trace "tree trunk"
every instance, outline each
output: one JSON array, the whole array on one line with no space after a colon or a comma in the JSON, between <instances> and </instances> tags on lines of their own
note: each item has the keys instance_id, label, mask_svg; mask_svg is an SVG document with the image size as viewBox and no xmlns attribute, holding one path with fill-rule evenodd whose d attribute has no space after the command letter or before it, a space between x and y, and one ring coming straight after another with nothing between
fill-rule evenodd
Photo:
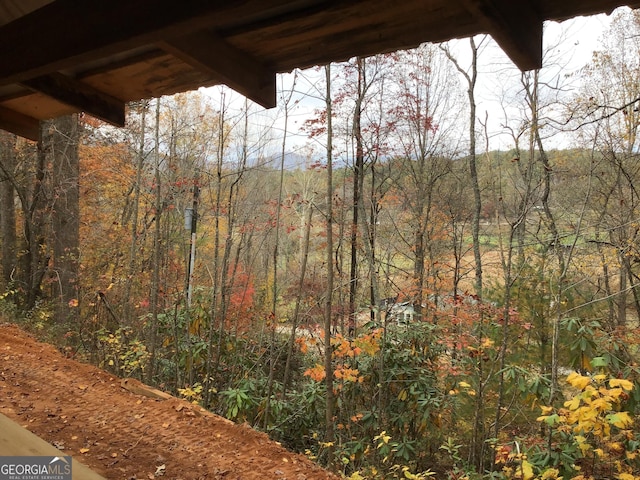
<instances>
[{"instance_id":1,"label":"tree trunk","mask_svg":"<svg viewBox=\"0 0 640 480\"><path fill-rule=\"evenodd\" d=\"M332 128L331 70L330 65L325 66L326 88L327 138L326 152L327 158L327 185L326 198L327 202L326 223L326 234L327 238L326 253L327 280L324 316L324 356L326 396L325 405L325 420L326 424L325 441L328 446L327 451L327 463L333 470L335 433L334 424L334 406L335 398L333 388L332 349L330 343L332 328L334 273L333 268L333 175L332 152L333 147L332 138L333 133Z\"/></svg>"},{"instance_id":2,"label":"tree trunk","mask_svg":"<svg viewBox=\"0 0 640 480\"><path fill-rule=\"evenodd\" d=\"M157 99L155 117L155 145L154 149L155 163L154 173L155 193L154 199L155 203L154 207L155 211L155 226L153 240L153 263L151 293L150 305L151 307L151 324L148 331L149 362L146 373L146 379L147 383L151 382L155 374L156 354L158 323L158 318L160 311L160 270L162 259L161 218L163 208L160 169L160 152L159 148L160 138L159 132L160 112L160 99Z\"/></svg>"},{"instance_id":3,"label":"tree trunk","mask_svg":"<svg viewBox=\"0 0 640 480\"><path fill-rule=\"evenodd\" d=\"M10 286L17 263L17 243L16 224L15 201L15 188L13 182L13 173L16 165L15 148L16 136L5 132L0 132L0 161L2 164L2 169L10 173L11 175L0 174L0 240L2 248L1 252L2 258L1 264L2 270L3 287L5 290Z\"/></svg>"},{"instance_id":4,"label":"tree trunk","mask_svg":"<svg viewBox=\"0 0 640 480\"><path fill-rule=\"evenodd\" d=\"M49 256L45 244L46 232L47 196L46 189L48 166L48 155L47 151L52 133L52 129L49 122L41 122L39 139L37 147L35 178L31 187L31 196L28 195L29 188L24 188L20 194L24 218L24 253L21 259L21 286L24 291L24 309L29 310L33 308L41 294L42 283L49 264Z\"/></svg>"},{"instance_id":5,"label":"tree trunk","mask_svg":"<svg viewBox=\"0 0 640 480\"><path fill-rule=\"evenodd\" d=\"M299 315L301 302L304 289L304 284L309 254L309 249L313 212L313 205L309 203L305 205L306 210L301 260L300 274L292 322L287 355L283 380L283 394L286 394L290 378L291 362L294 351L297 327L299 323Z\"/></svg>"},{"instance_id":6,"label":"tree trunk","mask_svg":"<svg viewBox=\"0 0 640 480\"><path fill-rule=\"evenodd\" d=\"M360 205L362 201L362 197L364 170L364 154L361 124L362 108L362 104L364 93L364 59L358 56L357 63L358 79L357 94L354 111L353 132L356 144L356 149L354 169L352 214L351 237L351 263L350 265L349 292L348 332L351 337L355 332L356 298L359 281L358 280L358 255L359 221Z\"/></svg>"},{"instance_id":7,"label":"tree trunk","mask_svg":"<svg viewBox=\"0 0 640 480\"><path fill-rule=\"evenodd\" d=\"M79 159L78 151L79 137L78 116L74 114L53 120L53 132L51 142L53 193L52 218L53 248L53 268L55 273L56 321L60 323L67 323L71 327L76 319L74 314L77 310L79 287L78 281L79 265Z\"/></svg>"},{"instance_id":8,"label":"tree trunk","mask_svg":"<svg viewBox=\"0 0 640 480\"><path fill-rule=\"evenodd\" d=\"M139 216L142 178L142 174L145 156L146 113L148 106L148 102L144 101L140 105L140 134L137 156L135 185L133 187L133 200L130 231L131 229L131 236L129 250L129 256L124 298L125 302L123 317L124 321L130 324L133 314L133 306L130 300L133 282L137 261L137 255L139 246L138 223Z\"/></svg>"}]
</instances>

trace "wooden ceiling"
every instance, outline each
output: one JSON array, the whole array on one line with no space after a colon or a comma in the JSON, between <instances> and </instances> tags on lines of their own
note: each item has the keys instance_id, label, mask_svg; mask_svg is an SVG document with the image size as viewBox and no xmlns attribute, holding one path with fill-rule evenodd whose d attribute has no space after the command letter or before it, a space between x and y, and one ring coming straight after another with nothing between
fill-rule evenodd
<instances>
[{"instance_id":1,"label":"wooden ceiling","mask_svg":"<svg viewBox=\"0 0 640 480\"><path fill-rule=\"evenodd\" d=\"M518 67L524 70L539 68L542 56L542 25L544 20L564 20L575 16L609 12L619 6L640 7L640 0L248 0L0 0L0 128L37 140L39 120L82 111L115 125L123 126L127 102L224 83L266 108L276 106L275 74L280 72L417 46L424 42L437 42L484 33L490 33Z\"/></svg>"}]
</instances>

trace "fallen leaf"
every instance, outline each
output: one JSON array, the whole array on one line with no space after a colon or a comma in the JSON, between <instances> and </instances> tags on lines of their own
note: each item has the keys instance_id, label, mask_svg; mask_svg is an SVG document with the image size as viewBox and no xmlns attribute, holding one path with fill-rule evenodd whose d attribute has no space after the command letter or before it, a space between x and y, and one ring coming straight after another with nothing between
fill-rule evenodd
<instances>
[{"instance_id":1,"label":"fallen leaf","mask_svg":"<svg viewBox=\"0 0 640 480\"><path fill-rule=\"evenodd\" d=\"M167 429L170 425L171 424L166 422L162 424L162 427L166 429L166 427Z\"/></svg>"},{"instance_id":2,"label":"fallen leaf","mask_svg":"<svg viewBox=\"0 0 640 480\"><path fill-rule=\"evenodd\" d=\"M77 440L78 438L79 437L75 435L70 438L73 440Z\"/></svg>"},{"instance_id":3,"label":"fallen leaf","mask_svg":"<svg viewBox=\"0 0 640 480\"><path fill-rule=\"evenodd\" d=\"M136 402L136 404L142 404L142 400L138 399Z\"/></svg>"},{"instance_id":4,"label":"fallen leaf","mask_svg":"<svg viewBox=\"0 0 640 480\"><path fill-rule=\"evenodd\" d=\"M119 454L115 452L111 454L112 459L113 458L116 458L118 455Z\"/></svg>"},{"instance_id":5,"label":"fallen leaf","mask_svg":"<svg viewBox=\"0 0 640 480\"><path fill-rule=\"evenodd\" d=\"M86 454L85 453L89 452L90 449L88 448L82 448L78 451L82 454Z\"/></svg>"}]
</instances>

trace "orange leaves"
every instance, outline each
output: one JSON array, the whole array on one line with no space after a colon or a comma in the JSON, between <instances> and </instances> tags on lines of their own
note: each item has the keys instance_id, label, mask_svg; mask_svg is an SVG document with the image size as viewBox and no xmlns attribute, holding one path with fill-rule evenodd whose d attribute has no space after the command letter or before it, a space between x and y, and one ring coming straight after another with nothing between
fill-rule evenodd
<instances>
[{"instance_id":1,"label":"orange leaves","mask_svg":"<svg viewBox=\"0 0 640 480\"><path fill-rule=\"evenodd\" d=\"M299 348L301 353L304 354L308 353L308 345L305 338L303 337L296 337L295 341Z\"/></svg>"},{"instance_id":2,"label":"orange leaves","mask_svg":"<svg viewBox=\"0 0 640 480\"><path fill-rule=\"evenodd\" d=\"M381 334L381 330L375 330L374 332L369 334L358 337L352 340L345 338L339 334L331 339L331 343L334 348L333 355L337 358L354 358L362 354L372 356L376 354L380 348L379 342Z\"/></svg>"},{"instance_id":3,"label":"orange leaves","mask_svg":"<svg viewBox=\"0 0 640 480\"><path fill-rule=\"evenodd\" d=\"M333 358L338 361L334 369L334 378L343 383L336 386L337 389L341 389L345 383L363 383L364 379L359 370L351 365L349 360L364 355L373 356L380 350L379 341L381 333L377 330L372 333L350 340L339 334L331 338L331 344L333 348ZM315 366L306 370L304 375L318 382L326 379L326 372L323 365L317 364ZM305 353L308 347L306 339L299 338L296 341L299 345L302 352Z\"/></svg>"},{"instance_id":4,"label":"orange leaves","mask_svg":"<svg viewBox=\"0 0 640 480\"><path fill-rule=\"evenodd\" d=\"M338 335L330 340L333 347L334 347L333 356L337 358L355 357L355 353L349 340L344 338L342 335Z\"/></svg>"},{"instance_id":5,"label":"orange leaves","mask_svg":"<svg viewBox=\"0 0 640 480\"><path fill-rule=\"evenodd\" d=\"M346 383L362 383L365 379L359 375L359 370L355 368L351 368L344 365L338 365L334 371L334 378L342 381ZM309 377L313 380L318 382L323 381L326 377L326 372L324 366L320 364L316 364L314 367L307 369L304 373L304 375Z\"/></svg>"},{"instance_id":6,"label":"orange leaves","mask_svg":"<svg viewBox=\"0 0 640 480\"><path fill-rule=\"evenodd\" d=\"M309 368L304 372L304 376L308 376L313 380L319 382L323 380L326 376L326 374L324 366L320 364L316 364L313 368Z\"/></svg>"},{"instance_id":7,"label":"orange leaves","mask_svg":"<svg viewBox=\"0 0 640 480\"><path fill-rule=\"evenodd\" d=\"M365 354L371 356L375 355L380 349L380 341L382 330L378 329L373 332L373 333L359 337L353 340L354 348L356 350L356 355Z\"/></svg>"},{"instance_id":8,"label":"orange leaves","mask_svg":"<svg viewBox=\"0 0 640 480\"><path fill-rule=\"evenodd\" d=\"M362 383L364 379L362 376L359 376L359 370L350 368L343 366L336 368L334 374L336 379L344 380L345 382Z\"/></svg>"}]
</instances>

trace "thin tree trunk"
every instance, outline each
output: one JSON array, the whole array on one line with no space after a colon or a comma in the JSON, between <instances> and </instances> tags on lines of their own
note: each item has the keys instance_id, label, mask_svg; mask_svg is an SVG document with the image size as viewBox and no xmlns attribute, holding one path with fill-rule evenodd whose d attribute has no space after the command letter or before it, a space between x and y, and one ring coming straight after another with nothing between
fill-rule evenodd
<instances>
[{"instance_id":1,"label":"thin tree trunk","mask_svg":"<svg viewBox=\"0 0 640 480\"><path fill-rule=\"evenodd\" d=\"M160 270L162 255L161 223L162 209L163 210L160 168L160 153L159 149L160 137L159 133L160 113L160 99L156 99L155 126L155 144L154 148L155 164L154 172L155 194L155 225L153 247L153 269L152 274L151 297L150 301L152 318L149 330L149 338L148 342L150 355L148 368L146 374L146 380L149 384L154 376L155 372L158 320L160 305Z\"/></svg>"},{"instance_id":2,"label":"thin tree trunk","mask_svg":"<svg viewBox=\"0 0 640 480\"><path fill-rule=\"evenodd\" d=\"M267 388L263 426L266 430L268 426L270 414L271 397L273 394L273 386L277 360L279 356L276 345L276 328L278 321L278 314L277 310L279 293L278 284L279 249L280 237L281 217L284 187L284 179L286 148L289 114L288 105L294 91L293 87L285 104L284 130L281 148L280 171L275 223L275 238L272 261L273 276L272 285L272 301L270 317L270 344L269 373L267 383Z\"/></svg>"},{"instance_id":3,"label":"thin tree trunk","mask_svg":"<svg viewBox=\"0 0 640 480\"><path fill-rule=\"evenodd\" d=\"M136 172L135 183L133 187L133 201L131 221L131 237L129 251L129 259L125 284L125 292L124 296L125 302L123 315L124 321L130 324L132 315L132 310L131 293L137 260L138 244L138 230L139 208L141 189L142 173L145 157L144 151L145 147L146 120L147 102L142 102L140 105L141 116L140 123L140 135L137 156Z\"/></svg>"},{"instance_id":4,"label":"thin tree trunk","mask_svg":"<svg viewBox=\"0 0 640 480\"><path fill-rule=\"evenodd\" d=\"M10 175L0 174L0 230L2 250L1 249L2 261L2 278L4 283L3 288L6 290L12 282L15 270L17 266L17 243L15 201L16 192L13 182L13 175L16 165L15 144L16 140L16 136L5 132L0 132L0 164L2 164L2 170L12 173Z\"/></svg>"},{"instance_id":5,"label":"thin tree trunk","mask_svg":"<svg viewBox=\"0 0 640 480\"><path fill-rule=\"evenodd\" d=\"M475 286L477 295L482 299L482 262L479 237L480 231L480 220L482 204L477 168L476 127L476 115L477 107L475 97L475 89L477 82L478 73L477 69L478 55L478 49L474 37L470 37L471 57L470 73L463 69L457 60L446 47L441 47L449 59L460 73L464 76L467 82L467 92L469 103L469 160L468 165L473 191L474 204L473 205L472 238L475 268Z\"/></svg>"},{"instance_id":6,"label":"thin tree trunk","mask_svg":"<svg viewBox=\"0 0 640 480\"><path fill-rule=\"evenodd\" d=\"M293 356L295 344L297 327L299 323L299 315L302 298L302 293L304 289L304 284L309 253L310 236L313 212L313 207L310 203L306 205L307 212L306 213L302 248L300 274L292 322L284 374L283 379L283 395L286 394L290 379L291 361Z\"/></svg>"},{"instance_id":7,"label":"thin tree trunk","mask_svg":"<svg viewBox=\"0 0 640 480\"><path fill-rule=\"evenodd\" d=\"M334 417L334 408L335 398L333 389L334 377L332 362L331 334L332 330L334 274L333 267L333 174L332 151L333 146L331 82L331 68L328 64L325 68L326 88L327 138L326 152L327 158L327 185L326 198L327 202L326 223L326 234L327 238L326 253L327 281L324 314L324 357L326 394L325 407L325 421L326 425L325 440L327 446L327 462L330 468L334 469L334 444L335 440Z\"/></svg>"},{"instance_id":8,"label":"thin tree trunk","mask_svg":"<svg viewBox=\"0 0 640 480\"><path fill-rule=\"evenodd\" d=\"M358 249L359 227L360 204L362 203L362 195L364 171L364 154L361 124L362 108L362 104L364 92L364 64L365 60L361 57L357 57L357 63L358 81L356 99L354 112L353 133L356 144L356 149L354 169L352 213L351 236L351 262L350 266L349 291L348 331L350 336L355 333L355 328L356 300L359 281L358 280Z\"/></svg>"},{"instance_id":9,"label":"thin tree trunk","mask_svg":"<svg viewBox=\"0 0 640 480\"><path fill-rule=\"evenodd\" d=\"M221 94L221 108L219 116L216 173L216 184L214 198L214 228L212 301L210 311L208 342L209 347L205 370L206 372L204 393L203 398L205 407L209 406L214 381L218 371L221 359L224 330L224 320L219 313L223 287L223 276L221 272L220 261L220 217L222 210L222 189L223 173L222 169L224 152L224 119L225 101L224 90ZM214 345L216 329L216 320L218 324L218 332L219 336L214 355Z\"/></svg>"}]
</instances>

